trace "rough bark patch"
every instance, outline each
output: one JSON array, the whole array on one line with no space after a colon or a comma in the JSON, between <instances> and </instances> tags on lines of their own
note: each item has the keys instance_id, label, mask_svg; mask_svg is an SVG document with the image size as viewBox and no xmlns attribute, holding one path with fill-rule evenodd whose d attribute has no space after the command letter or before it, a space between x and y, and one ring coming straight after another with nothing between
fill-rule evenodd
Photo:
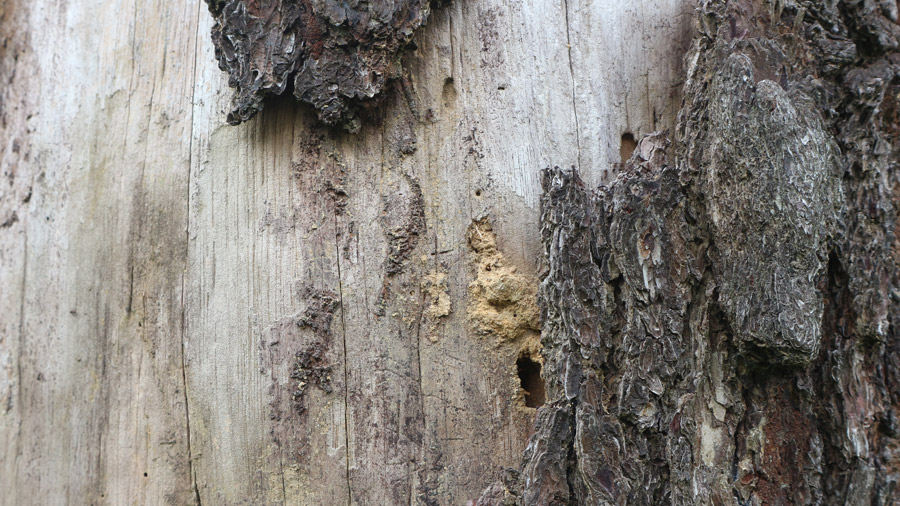
<instances>
[{"instance_id":1,"label":"rough bark patch","mask_svg":"<svg viewBox=\"0 0 900 506\"><path fill-rule=\"evenodd\" d=\"M521 480L489 486L478 504L897 504L900 379L900 286L896 231L900 142L896 113L900 78L900 39L896 1L706 0L699 5L697 38L690 54L672 164L665 134L644 137L609 188L587 189L573 169L544 171L541 224L548 267L539 291L548 401L537 415L536 430L525 453Z\"/></svg>"},{"instance_id":2,"label":"rough bark patch","mask_svg":"<svg viewBox=\"0 0 900 506\"><path fill-rule=\"evenodd\" d=\"M212 36L220 68L229 73L229 85L235 89L232 109L226 120L231 124L238 124L251 118L262 109L265 97L291 91L297 100L312 104L322 122L331 125L341 125L353 132L360 128L357 111L380 94L388 82L401 76L400 55L418 29L426 23L432 7L432 0L400 0L389 2L344 2L333 0L206 0L215 21Z\"/></svg>"}]
</instances>

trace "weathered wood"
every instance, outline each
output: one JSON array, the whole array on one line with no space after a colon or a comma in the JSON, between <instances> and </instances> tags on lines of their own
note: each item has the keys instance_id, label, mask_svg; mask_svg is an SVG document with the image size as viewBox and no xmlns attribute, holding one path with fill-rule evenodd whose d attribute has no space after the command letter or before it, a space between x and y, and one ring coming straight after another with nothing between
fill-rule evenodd
<instances>
[{"instance_id":1,"label":"weathered wood","mask_svg":"<svg viewBox=\"0 0 900 506\"><path fill-rule=\"evenodd\" d=\"M19 156L3 157L19 188L10 195L19 221L4 232L3 244L18 244L6 238L21 237L21 255L4 264L3 291L19 299L13 312L3 312L3 347L14 341L13 378L4 413L14 413L15 425L4 423L4 468L1 499L4 504L190 502L192 497L182 362L182 279L186 259L187 187L191 122L190 107L197 7L187 3L154 5L140 2L90 3L30 2L9 7L18 11L12 42L21 48L14 81L7 95L13 129L3 141L18 143Z\"/></svg>"},{"instance_id":2,"label":"weathered wood","mask_svg":"<svg viewBox=\"0 0 900 506\"><path fill-rule=\"evenodd\" d=\"M18 53L12 85L4 89L2 136L4 178L1 223L15 212L16 219L0 230L0 457L0 503L400 504L459 504L474 498L508 466L518 466L536 410L526 405L515 364L523 353L538 360L532 300L542 253L538 225L539 168L578 165L591 183L604 182L620 159L621 137L673 125L681 58L687 44L691 1L650 0L618 6L604 2L459 1L435 10L403 61L409 80L386 88L384 101L353 136L319 126L314 112L287 99L273 101L255 118L234 128L225 124L232 90L217 65L210 36L213 20L200 2L78 2L40 0L2 9L4 50Z\"/></svg>"},{"instance_id":3,"label":"weathered wood","mask_svg":"<svg viewBox=\"0 0 900 506\"><path fill-rule=\"evenodd\" d=\"M0 88L0 171L4 184L0 184L0 303L0 487L6 491L0 501L10 504L17 495L15 476L18 468L17 454L20 448L22 411L20 401L20 361L22 348L26 258L25 252L27 248L24 222L20 217L31 198L31 174L18 166L31 156L24 138L27 132L26 113L33 108L33 97L20 83L33 78L33 58L25 41L27 32L26 13L13 2L5 2L0 9L0 82L8 84ZM17 62L16 67L9 62Z\"/></svg>"}]
</instances>

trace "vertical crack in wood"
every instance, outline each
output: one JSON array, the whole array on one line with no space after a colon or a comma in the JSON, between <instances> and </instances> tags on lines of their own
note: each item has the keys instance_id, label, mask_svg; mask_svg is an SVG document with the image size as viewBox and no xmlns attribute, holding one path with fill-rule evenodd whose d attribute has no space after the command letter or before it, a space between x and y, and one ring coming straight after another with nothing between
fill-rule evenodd
<instances>
[{"instance_id":1,"label":"vertical crack in wood","mask_svg":"<svg viewBox=\"0 0 900 506\"><path fill-rule=\"evenodd\" d=\"M284 459L282 453L279 457L280 475L281 479L280 480L282 492L282 505L288 504L287 503L286 484L285 480L284 465L283 467Z\"/></svg>"},{"instance_id":2,"label":"vertical crack in wood","mask_svg":"<svg viewBox=\"0 0 900 506\"><path fill-rule=\"evenodd\" d=\"M126 316L132 313L134 290L134 271L133 250L134 249L130 248L129 256L127 262L129 266L129 275L128 279L129 289L127 301L125 309Z\"/></svg>"},{"instance_id":3,"label":"vertical crack in wood","mask_svg":"<svg viewBox=\"0 0 900 506\"><path fill-rule=\"evenodd\" d=\"M28 229L23 225L24 242L23 253L23 265L19 315L19 329L17 357L17 362L16 366L17 370L16 386L17 392L16 405L19 415L19 421L17 429L16 442L16 453L15 457L18 461L23 454L22 441L22 431L24 420L22 411L23 387L23 372L22 367L23 357L23 351L25 348L25 312L27 287L28 245ZM21 466L17 465L15 467L16 476L14 489L16 493L14 504L19 504L19 470Z\"/></svg>"},{"instance_id":4,"label":"vertical crack in wood","mask_svg":"<svg viewBox=\"0 0 900 506\"><path fill-rule=\"evenodd\" d=\"M181 352L182 378L185 407L185 416L186 438L188 469L193 497L198 506L202 505L197 484L193 463L193 456L191 444L191 436L189 407L189 400L186 377L185 350L184 340L185 318L185 312L183 308L182 313L182 337ZM182 304L184 300L184 288L182 288ZM182 287L184 287L184 281L182 281Z\"/></svg>"},{"instance_id":5,"label":"vertical crack in wood","mask_svg":"<svg viewBox=\"0 0 900 506\"><path fill-rule=\"evenodd\" d=\"M181 356L182 384L184 399L187 459L190 487L196 506L202 506L193 459L192 438L190 420L190 397L188 393L188 384L186 376L186 346L185 342L187 338L186 292L187 270L182 275L181 306ZM191 114L188 147L188 167L186 195L186 208L187 214L185 226L185 269L190 263L191 178L194 160L193 143L195 135L194 128L194 117L199 48L202 5L198 3L197 10L195 34L195 42L193 56L191 91Z\"/></svg>"},{"instance_id":6,"label":"vertical crack in wood","mask_svg":"<svg viewBox=\"0 0 900 506\"><path fill-rule=\"evenodd\" d=\"M132 16L131 25L131 39L130 43L131 51L131 72L129 76L128 91L134 90L134 77L137 64L137 59L136 52L137 48L136 39L138 16L138 10L137 1L135 1ZM128 251L126 263L129 269L129 276L128 280L129 288L128 296L126 306L126 315L130 315L132 311L134 284L134 255L135 241L128 241ZM129 100L128 106L126 107L124 140L123 145L123 153L127 150L128 138L127 132L130 122L131 104Z\"/></svg>"},{"instance_id":7,"label":"vertical crack in wood","mask_svg":"<svg viewBox=\"0 0 900 506\"><path fill-rule=\"evenodd\" d=\"M575 127L576 147L576 167L581 171L581 161L580 130L578 117L577 96L577 90L575 73L572 55L572 43L570 30L569 13L569 0L564 0L563 4L565 12L564 16L566 27L566 41L568 61L572 86L571 88L572 94L572 103Z\"/></svg>"},{"instance_id":8,"label":"vertical crack in wood","mask_svg":"<svg viewBox=\"0 0 900 506\"><path fill-rule=\"evenodd\" d=\"M422 379L423 375L421 352L421 332L425 314L427 302L426 297L428 293L420 287L419 310L416 327L416 338L417 384L418 390L417 397L419 401L419 418L421 425L423 434L427 433L427 426L425 418L425 396ZM423 441L415 450L418 454L416 459L409 459L416 468L412 471L417 474L420 466L427 467L424 461L425 455L424 436ZM433 235L434 239L433 259L435 264L439 263L437 252L438 252L437 231L435 230ZM410 499L409 504L413 504L413 500L415 493L413 486L414 480L410 479L409 484L410 491L409 494ZM420 479L420 487L427 482L427 474L425 479Z\"/></svg>"},{"instance_id":9,"label":"vertical crack in wood","mask_svg":"<svg viewBox=\"0 0 900 506\"><path fill-rule=\"evenodd\" d=\"M345 407L344 412L345 434L345 451L346 473L347 495L347 505L350 506L352 502L351 470L350 457L350 432L351 428L350 421L349 376L345 313L343 297L343 283L341 266L340 243L338 229L338 219L336 211L333 217L334 222L336 263L338 276L338 294L341 317L342 341L344 381L344 397Z\"/></svg>"}]
</instances>

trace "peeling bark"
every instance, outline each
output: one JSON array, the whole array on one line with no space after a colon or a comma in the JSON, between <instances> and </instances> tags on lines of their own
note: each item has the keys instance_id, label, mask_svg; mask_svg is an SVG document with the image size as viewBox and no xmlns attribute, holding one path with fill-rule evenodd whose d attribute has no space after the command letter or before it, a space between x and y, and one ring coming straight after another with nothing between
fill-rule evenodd
<instances>
[{"instance_id":1,"label":"peeling bark","mask_svg":"<svg viewBox=\"0 0 900 506\"><path fill-rule=\"evenodd\" d=\"M687 59L689 67L674 147L663 132L643 138L613 183L592 192L573 169L544 171L541 225L548 266L540 291L548 404L537 414L536 431L525 452L521 480L490 486L478 504L896 504L900 474L900 367L897 219L898 185L898 93L900 89L900 32L895 1L703 1L698 13L699 34Z\"/></svg>"},{"instance_id":2,"label":"peeling bark","mask_svg":"<svg viewBox=\"0 0 900 506\"><path fill-rule=\"evenodd\" d=\"M357 116L358 109L380 94L388 82L401 76L400 54L418 28L425 24L431 11L431 0L404 0L392 2L340 2L333 0L263 0L205 0L216 21L212 35L220 68L229 73L229 85L235 89L232 109L227 119L230 124L238 124L251 118L262 109L265 97L292 91L297 100L311 104L323 123L341 126L356 132L360 126Z\"/></svg>"}]
</instances>

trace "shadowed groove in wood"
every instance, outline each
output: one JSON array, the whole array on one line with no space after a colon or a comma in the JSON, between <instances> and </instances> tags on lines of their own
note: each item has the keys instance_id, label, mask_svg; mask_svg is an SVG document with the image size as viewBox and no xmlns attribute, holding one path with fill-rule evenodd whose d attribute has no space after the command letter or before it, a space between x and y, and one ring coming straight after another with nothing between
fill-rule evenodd
<instances>
[{"instance_id":1,"label":"shadowed groove in wood","mask_svg":"<svg viewBox=\"0 0 900 506\"><path fill-rule=\"evenodd\" d=\"M188 392L187 369L185 351L185 342L186 338L185 327L186 323L185 282L186 276L182 276L181 305L181 342L182 386L184 394L185 412L185 425L188 462L192 495L194 502L197 506L202 504L197 483L197 478L193 463L194 455L191 445L190 404L190 396ZM199 47L199 42L195 41L193 56L191 91L191 117L189 151L189 157L187 183L185 190L185 202L187 202L187 221L185 229L185 266L190 261L190 213L191 191L191 174L194 158L193 142L194 138L194 123L193 119L194 105L196 98L196 89ZM197 10L197 24L192 28L194 33L199 32L201 7L198 3Z\"/></svg>"},{"instance_id":2,"label":"shadowed groove in wood","mask_svg":"<svg viewBox=\"0 0 900 506\"><path fill-rule=\"evenodd\" d=\"M339 305L341 313L341 329L342 351L343 358L342 362L344 377L344 427L345 436L344 440L346 451L345 450L347 494L347 502L348 506L352 504L352 488L351 483L349 451L350 445L349 432L350 428L349 417L349 395L347 387L348 378L346 326L343 305L343 281L341 276L340 257L338 236L335 236L336 262L338 274L338 285ZM337 212L334 216L335 228L337 232Z\"/></svg>"}]
</instances>

